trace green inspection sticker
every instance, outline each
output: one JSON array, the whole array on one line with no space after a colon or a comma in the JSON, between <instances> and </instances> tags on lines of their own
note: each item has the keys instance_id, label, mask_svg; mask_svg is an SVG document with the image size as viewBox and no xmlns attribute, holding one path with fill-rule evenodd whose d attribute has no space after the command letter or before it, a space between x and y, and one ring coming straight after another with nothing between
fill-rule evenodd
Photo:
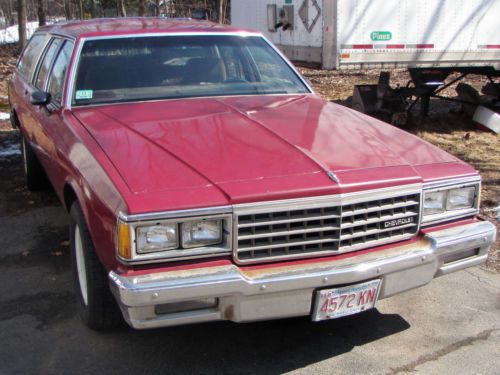
<instances>
[{"instance_id":1,"label":"green inspection sticker","mask_svg":"<svg viewBox=\"0 0 500 375\"><path fill-rule=\"evenodd\" d=\"M390 41L392 38L392 33L389 31L373 31L370 36L372 41Z\"/></svg>"},{"instance_id":2,"label":"green inspection sticker","mask_svg":"<svg viewBox=\"0 0 500 375\"><path fill-rule=\"evenodd\" d=\"M78 90L77 89L75 98L78 100L88 99L92 99L93 97L93 90Z\"/></svg>"}]
</instances>

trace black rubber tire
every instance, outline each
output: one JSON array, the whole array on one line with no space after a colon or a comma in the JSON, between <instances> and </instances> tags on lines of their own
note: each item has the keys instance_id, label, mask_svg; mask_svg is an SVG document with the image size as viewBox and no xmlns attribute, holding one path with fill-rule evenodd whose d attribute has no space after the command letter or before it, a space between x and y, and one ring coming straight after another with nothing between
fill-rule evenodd
<instances>
[{"instance_id":1,"label":"black rubber tire","mask_svg":"<svg viewBox=\"0 0 500 375\"><path fill-rule=\"evenodd\" d=\"M71 206L70 215L71 219L70 228L70 238L71 260L73 278L79 313L84 324L88 327L94 330L108 330L122 325L123 319L117 304L109 288L108 279L105 270L97 256L86 222L79 203L75 201ZM84 264L87 286L87 304L84 300L78 274L75 245L76 231L77 225L79 229L83 253Z\"/></svg>"},{"instance_id":2,"label":"black rubber tire","mask_svg":"<svg viewBox=\"0 0 500 375\"><path fill-rule=\"evenodd\" d=\"M26 187L31 191L39 191L46 190L50 187L50 183L44 170L28 142L21 135L21 144L25 177Z\"/></svg>"}]
</instances>

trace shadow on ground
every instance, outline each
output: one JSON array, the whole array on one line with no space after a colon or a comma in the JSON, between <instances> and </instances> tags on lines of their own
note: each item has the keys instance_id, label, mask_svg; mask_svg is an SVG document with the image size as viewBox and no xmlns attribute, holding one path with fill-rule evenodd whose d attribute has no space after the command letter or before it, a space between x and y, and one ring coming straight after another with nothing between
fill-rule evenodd
<instances>
[{"instance_id":1,"label":"shadow on ground","mask_svg":"<svg viewBox=\"0 0 500 375\"><path fill-rule=\"evenodd\" d=\"M277 374L302 368L351 351L354 347L363 345L408 329L409 325L400 315L382 314L375 309L360 315L325 322L313 323L306 318L244 324L226 323L216 323L165 329L153 331L121 332L119 341L132 342L138 351L134 361L148 363L158 370L173 369L177 367L187 372L200 373L206 372L271 373ZM124 364L130 360L122 356L126 350L117 359Z\"/></svg>"}]
</instances>

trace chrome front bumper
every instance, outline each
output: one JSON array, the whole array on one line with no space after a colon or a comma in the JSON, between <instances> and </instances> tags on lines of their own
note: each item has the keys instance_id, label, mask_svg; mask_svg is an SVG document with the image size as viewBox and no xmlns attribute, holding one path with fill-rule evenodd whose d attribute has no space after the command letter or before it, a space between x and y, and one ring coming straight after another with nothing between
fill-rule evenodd
<instances>
[{"instance_id":1,"label":"chrome front bumper","mask_svg":"<svg viewBox=\"0 0 500 375\"><path fill-rule=\"evenodd\" d=\"M496 227L489 222L482 221L428 233L418 242L341 259L286 266L269 267L247 270L231 265L156 273L137 276L122 276L112 271L109 275L111 289L128 323L134 328L143 329L210 321L223 320L242 322L310 315L315 289L356 283L377 278L382 279L379 300L429 283L433 278L485 262L489 249L496 237ZM218 301L217 306L178 312L158 313L158 307L167 306L167 310L210 297Z\"/></svg>"}]
</instances>

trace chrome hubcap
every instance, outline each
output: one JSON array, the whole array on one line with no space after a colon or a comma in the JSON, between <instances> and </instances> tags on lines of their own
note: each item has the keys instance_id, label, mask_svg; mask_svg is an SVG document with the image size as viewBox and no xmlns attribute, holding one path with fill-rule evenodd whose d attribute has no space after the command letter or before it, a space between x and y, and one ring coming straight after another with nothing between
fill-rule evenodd
<instances>
[{"instance_id":1,"label":"chrome hubcap","mask_svg":"<svg viewBox=\"0 0 500 375\"><path fill-rule=\"evenodd\" d=\"M87 280L87 278L85 267L85 260L83 252L83 248L81 236L79 227L76 224L74 239L75 237L75 242L76 268L79 282L80 290L83 300L86 306L88 303Z\"/></svg>"}]
</instances>

